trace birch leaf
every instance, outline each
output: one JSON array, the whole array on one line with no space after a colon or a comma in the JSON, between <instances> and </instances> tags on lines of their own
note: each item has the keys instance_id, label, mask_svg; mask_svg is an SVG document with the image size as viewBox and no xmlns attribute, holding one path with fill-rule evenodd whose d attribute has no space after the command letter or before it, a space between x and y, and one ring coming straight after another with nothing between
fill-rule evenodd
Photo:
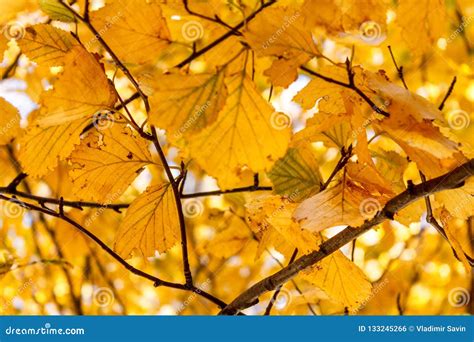
<instances>
[{"instance_id":1,"label":"birch leaf","mask_svg":"<svg viewBox=\"0 0 474 342\"><path fill-rule=\"evenodd\" d=\"M142 82L149 88L151 88L150 104L151 108L150 117L150 123L168 131L170 137L178 138L184 135L190 135L199 131L214 122L225 101L227 92L224 82L224 72L219 72L215 74L186 75L174 74L169 74L155 77L152 79L146 78L142 78Z\"/></svg>"},{"instance_id":2,"label":"birch leaf","mask_svg":"<svg viewBox=\"0 0 474 342\"><path fill-rule=\"evenodd\" d=\"M12 139L16 137L20 131L20 116L18 110L11 104L4 99L0 97L0 145L4 145L9 143Z\"/></svg>"},{"instance_id":3,"label":"birch leaf","mask_svg":"<svg viewBox=\"0 0 474 342\"><path fill-rule=\"evenodd\" d=\"M73 181L75 193L80 199L94 201L101 203L110 203L117 200L140 173L146 165L153 163L146 141L137 137L130 128L118 125L114 125L109 129L102 131L94 131L89 134L74 151L69 159L72 164L70 175Z\"/></svg>"},{"instance_id":4,"label":"birch leaf","mask_svg":"<svg viewBox=\"0 0 474 342\"><path fill-rule=\"evenodd\" d=\"M136 198L128 209L124 219L120 226L116 236L115 247L115 251L124 258L129 258L133 250L138 250L143 256L148 257L154 256L156 251L161 253L165 252L175 245L179 239L179 226L177 209L172 188L169 183L164 183L159 185L151 186L142 194Z\"/></svg>"},{"instance_id":5,"label":"birch leaf","mask_svg":"<svg viewBox=\"0 0 474 342\"><path fill-rule=\"evenodd\" d=\"M191 145L191 150L199 164L209 174L217 178L221 187L228 188L239 181L238 175L243 167L247 167L256 172L269 170L276 160L284 155L289 139L289 127L279 126L275 119L274 112L271 107L261 96L257 91L254 84L247 76L240 74L225 80L228 91L228 96L225 104L216 121L193 138Z\"/></svg>"},{"instance_id":6,"label":"birch leaf","mask_svg":"<svg viewBox=\"0 0 474 342\"><path fill-rule=\"evenodd\" d=\"M70 33L46 24L40 24L25 28L26 30L25 35L18 43L23 53L30 59L36 63L51 67L52 66L59 66L64 64L64 59L66 55L73 47L78 45L78 43Z\"/></svg>"},{"instance_id":7,"label":"birch leaf","mask_svg":"<svg viewBox=\"0 0 474 342\"><path fill-rule=\"evenodd\" d=\"M99 10L91 13L91 21L94 26L101 34L101 36L122 61L129 63L149 63L154 61L157 57L159 52L169 44L170 36L159 2L155 0L114 0Z\"/></svg>"}]
</instances>

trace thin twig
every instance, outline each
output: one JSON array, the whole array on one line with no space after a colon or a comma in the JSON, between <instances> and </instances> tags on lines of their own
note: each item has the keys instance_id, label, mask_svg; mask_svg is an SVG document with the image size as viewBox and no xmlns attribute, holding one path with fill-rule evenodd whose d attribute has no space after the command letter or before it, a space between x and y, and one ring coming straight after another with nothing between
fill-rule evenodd
<instances>
[{"instance_id":1,"label":"thin twig","mask_svg":"<svg viewBox=\"0 0 474 342\"><path fill-rule=\"evenodd\" d=\"M274 304L278 297L279 293L280 293L283 286L284 285L280 285L274 293L266 308L264 315L270 315L272 308ZM288 264L290 264L294 262L298 253L298 249L295 249L290 259Z\"/></svg>"},{"instance_id":2,"label":"thin twig","mask_svg":"<svg viewBox=\"0 0 474 342\"><path fill-rule=\"evenodd\" d=\"M456 82L457 81L457 77L455 76L452 81L449 87L447 92L444 97L438 108L439 110L443 110L445 103L448 99L452 93L453 90Z\"/></svg>"},{"instance_id":3,"label":"thin twig","mask_svg":"<svg viewBox=\"0 0 474 342\"><path fill-rule=\"evenodd\" d=\"M68 223L84 234L104 250L104 251L132 273L138 276L152 281L155 287L161 287L159 286L194 292L211 301L222 308L226 306L225 303L216 297L202 290L195 287L189 288L186 284L182 284L166 281L145 272L134 267L117 254L98 237L90 231L66 215L49 209L33 205L26 202L17 202L21 206L29 210L35 211L46 215L60 219ZM0 194L0 199L8 201L13 199Z\"/></svg>"},{"instance_id":4,"label":"thin twig","mask_svg":"<svg viewBox=\"0 0 474 342\"><path fill-rule=\"evenodd\" d=\"M10 77L10 73L15 69L22 54L21 53L21 52L17 54L12 62L4 71L1 79L4 80Z\"/></svg>"},{"instance_id":5,"label":"thin twig","mask_svg":"<svg viewBox=\"0 0 474 342\"><path fill-rule=\"evenodd\" d=\"M406 90L407 89L408 91L408 87L405 81L404 77L403 66L401 66L399 67L396 61L390 45L389 44L388 49L389 51L393 62L398 74L398 76L402 82Z\"/></svg>"},{"instance_id":6,"label":"thin twig","mask_svg":"<svg viewBox=\"0 0 474 342\"><path fill-rule=\"evenodd\" d=\"M172 188L177 209L180 227L181 240L182 252L183 266L183 270L186 282L186 286L192 289L193 283L192 274L190 268L188 250L186 228L183 210L181 201L180 186L179 182L175 179L172 173L164 153L159 142L157 134L155 127L151 127L152 132L153 140L154 145L158 153Z\"/></svg>"},{"instance_id":7,"label":"thin twig","mask_svg":"<svg viewBox=\"0 0 474 342\"><path fill-rule=\"evenodd\" d=\"M345 83L332 78L327 76L325 76L304 66L299 67L304 71L313 76L317 77L326 81L326 82L336 84L348 89L350 89L357 93L374 111L386 117L390 117L390 114L379 107L364 93L363 93L361 89L356 86L355 83Z\"/></svg>"},{"instance_id":8,"label":"thin twig","mask_svg":"<svg viewBox=\"0 0 474 342\"><path fill-rule=\"evenodd\" d=\"M211 43L201 49L195 51L188 57L176 65L177 68L181 68L207 52L215 47L224 41L231 36L235 35L235 31L237 31L242 28L258 14L264 9L272 5L278 1L276 0L271 0L266 3L262 3L260 7L244 19L230 30L215 40Z\"/></svg>"},{"instance_id":9,"label":"thin twig","mask_svg":"<svg viewBox=\"0 0 474 342\"><path fill-rule=\"evenodd\" d=\"M226 23L217 15L213 16L215 17L210 17L200 13L198 13L190 9L188 0L183 0L183 3L186 11L191 15L219 24L232 31L234 35L241 36L242 34L240 31L236 30L231 26Z\"/></svg>"}]
</instances>

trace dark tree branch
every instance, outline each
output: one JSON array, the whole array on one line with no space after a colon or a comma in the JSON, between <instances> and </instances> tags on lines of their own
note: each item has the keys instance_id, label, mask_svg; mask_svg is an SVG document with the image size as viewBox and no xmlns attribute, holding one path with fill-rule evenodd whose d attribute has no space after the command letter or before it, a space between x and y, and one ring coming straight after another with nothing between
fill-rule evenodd
<instances>
[{"instance_id":1,"label":"dark tree branch","mask_svg":"<svg viewBox=\"0 0 474 342\"><path fill-rule=\"evenodd\" d=\"M329 185L340 170L343 169L352 156L352 145L350 145L346 151L345 147L341 147L341 156L331 174L328 178L325 183L321 185L320 192L325 190ZM274 302L278 296L280 292L283 285L280 285L276 290L272 297L272 298L267 307L265 311L265 315L269 315L271 311ZM294 261L296 257L298 252L298 248L295 248L288 264L291 265ZM256 179L255 185L258 186L258 176Z\"/></svg>"},{"instance_id":2,"label":"dark tree branch","mask_svg":"<svg viewBox=\"0 0 474 342\"><path fill-rule=\"evenodd\" d=\"M266 8L269 7L277 2L277 0L271 0L266 3L263 1L261 1L261 6L235 26L234 26L227 32L218 38L201 49L197 50L193 48L192 54L186 58L173 67L180 68L185 66L204 54L217 46L233 35L242 28L249 22L254 19L256 15ZM136 93L131 96L140 96L141 93Z\"/></svg>"},{"instance_id":3,"label":"dark tree branch","mask_svg":"<svg viewBox=\"0 0 474 342\"><path fill-rule=\"evenodd\" d=\"M112 204L102 204L94 202L73 201L63 200L61 203L61 199L57 199L33 195L29 192L25 192L10 188L10 185L6 187L0 187L0 193L10 195L16 196L27 199L33 200L42 206L46 204L60 205L61 204L65 207L69 207L79 209L81 210L86 207L91 208L97 208L112 209L116 211L123 209L128 208L130 204L126 203Z\"/></svg>"},{"instance_id":4,"label":"dark tree branch","mask_svg":"<svg viewBox=\"0 0 474 342\"><path fill-rule=\"evenodd\" d=\"M386 117L390 117L390 114L379 107L359 88L354 83L352 71L348 69L350 77L349 78L349 83L345 83L329 77L323 75L304 66L301 66L300 69L304 71L313 76L320 78L329 83L332 83L348 89L350 89L357 93L374 111Z\"/></svg>"},{"instance_id":5,"label":"dark tree branch","mask_svg":"<svg viewBox=\"0 0 474 342\"><path fill-rule=\"evenodd\" d=\"M199 192L179 195L181 199L222 195L232 193L264 191L273 191L272 187L266 186L257 186L253 185L247 187L237 188L226 190L216 190L205 192ZM91 208L110 209L118 212L122 209L127 209L130 205L130 203L117 203L103 204L95 202L66 200L62 200L62 205L65 207L69 207L81 210L85 208ZM26 199L33 200L43 207L47 204L57 205L61 204L61 199L33 195L29 193L10 188L8 187L0 187L0 193L3 194L17 196Z\"/></svg>"},{"instance_id":6,"label":"dark tree branch","mask_svg":"<svg viewBox=\"0 0 474 342\"><path fill-rule=\"evenodd\" d=\"M4 80L10 77L10 73L15 69L22 54L21 53L21 52L17 54L12 62L4 71L1 79Z\"/></svg>"},{"instance_id":7,"label":"dark tree branch","mask_svg":"<svg viewBox=\"0 0 474 342\"><path fill-rule=\"evenodd\" d=\"M443 110L445 103L452 93L453 90L456 82L457 81L457 77L455 76L452 81L449 87L447 92L444 97L438 108L439 110Z\"/></svg>"},{"instance_id":8,"label":"dark tree branch","mask_svg":"<svg viewBox=\"0 0 474 342\"><path fill-rule=\"evenodd\" d=\"M425 198L425 204L427 211L426 217L426 221L437 230L439 234L443 237L450 246L455 257L459 261L461 261L456 251L452 245L444 229L434 216L431 201L428 195ZM467 253L463 252L464 255L468 261L470 265L474 267L474 259L470 257ZM427 182L424 174L420 171L420 177L423 183Z\"/></svg>"},{"instance_id":9,"label":"dark tree branch","mask_svg":"<svg viewBox=\"0 0 474 342\"><path fill-rule=\"evenodd\" d=\"M179 181L175 179L172 173L168 163L165 155L160 145L157 135L155 127L151 127L152 132L153 140L154 145L158 153L172 188L177 208L180 227L181 242L183 263L183 270L186 282L186 286L189 288L193 288L193 281L189 261L186 228L182 205L181 200L180 185Z\"/></svg>"},{"instance_id":10,"label":"dark tree branch","mask_svg":"<svg viewBox=\"0 0 474 342\"><path fill-rule=\"evenodd\" d=\"M192 198L210 196L216 196L223 195L231 193L250 192L261 191L271 191L274 189L270 186L260 186L250 185L252 186L231 189L227 190L216 190L203 192L199 192L187 194L184 194L180 197L184 199L187 198Z\"/></svg>"},{"instance_id":11,"label":"dark tree branch","mask_svg":"<svg viewBox=\"0 0 474 342\"><path fill-rule=\"evenodd\" d=\"M16 187L22 182L27 194L31 194L32 192L29 182L25 179L27 175L22 172L21 167L15 155L13 147L10 145L6 145L6 149L11 163L19 175L10 183L10 189L16 191ZM68 285L69 289L69 295L76 314L81 315L83 314L81 300L74 292L74 286L70 272L70 270L63 265L61 265L61 269ZM44 215L40 212L39 216L39 220L43 226L52 242L56 253L60 259L65 260L65 256L57 239L55 231L50 227ZM42 259L42 254L37 237L38 232L35 224L32 224L32 230L33 238L35 245L36 251ZM58 303L55 296L54 291L53 292L53 298L55 298L56 303Z\"/></svg>"},{"instance_id":12,"label":"dark tree branch","mask_svg":"<svg viewBox=\"0 0 474 342\"><path fill-rule=\"evenodd\" d=\"M257 283L242 293L229 304L225 309L221 311L221 314L237 314L242 310L258 302L258 298L264 293L273 290L279 286L290 280L301 271L315 264L379 224L388 219L392 219L397 212L417 200L443 190L454 189L460 187L464 184L465 180L472 176L474 172L474 159L471 160L451 171L441 176L420 184L414 186L396 196L387 202L383 209L376 214L372 219L366 221L359 227L353 227L349 226L345 229L320 245L320 249L301 257L290 265Z\"/></svg>"},{"instance_id":13,"label":"dark tree branch","mask_svg":"<svg viewBox=\"0 0 474 342\"><path fill-rule=\"evenodd\" d=\"M388 46L388 49L390 53L392 60L397 71L398 76L399 78L402 82L406 90L407 89L408 91L408 87L405 81L404 77L403 66L401 66L399 67L395 59L394 55L392 51L391 46Z\"/></svg>"},{"instance_id":14,"label":"dark tree branch","mask_svg":"<svg viewBox=\"0 0 474 342\"><path fill-rule=\"evenodd\" d=\"M294 279L293 279L291 280L290 280L293 285L295 289L300 295L304 295L303 292L298 285ZM270 251L267 248L267 251L273 260L276 262L283 268L284 266L276 257L272 255ZM308 301L306 304L306 305L313 315L317 315L312 306Z\"/></svg>"},{"instance_id":15,"label":"dark tree branch","mask_svg":"<svg viewBox=\"0 0 474 342\"><path fill-rule=\"evenodd\" d=\"M460 8L456 6L456 16L458 20L457 26L458 28L462 26L463 26L460 32L461 37L465 46L466 51L468 55L471 55L474 51L474 49L471 44L466 34L464 24L464 17L462 12Z\"/></svg>"},{"instance_id":16,"label":"dark tree branch","mask_svg":"<svg viewBox=\"0 0 474 342\"><path fill-rule=\"evenodd\" d=\"M336 165L336 166L324 184L321 186L320 191L324 191L329 185L340 170L344 168L352 156L352 144L348 147L347 151L344 147L342 147L341 152L341 156Z\"/></svg>"},{"instance_id":17,"label":"dark tree branch","mask_svg":"<svg viewBox=\"0 0 474 342\"><path fill-rule=\"evenodd\" d=\"M276 0L271 0L266 3L262 3L260 7L248 16L226 33L221 36L211 43L201 49L195 51L188 57L178 64L176 66L177 68L181 68L212 49L233 35L235 35L235 32L239 30L245 26L248 22L254 19L256 15L266 8L272 5L278 1Z\"/></svg>"},{"instance_id":18,"label":"dark tree branch","mask_svg":"<svg viewBox=\"0 0 474 342\"><path fill-rule=\"evenodd\" d=\"M145 272L134 267L117 254L109 247L102 240L87 229L63 213L57 212L47 208L36 206L26 202L17 201L21 206L29 210L35 211L39 213L60 219L70 224L85 235L99 246L109 255L113 258L129 271L138 276L151 281L155 287L160 287L160 286L193 292L213 302L221 308L225 307L226 303L214 296L204 291L193 286L189 288L186 284L182 284L166 281ZM8 201L13 199L0 194L0 199Z\"/></svg>"},{"instance_id":19,"label":"dark tree branch","mask_svg":"<svg viewBox=\"0 0 474 342\"><path fill-rule=\"evenodd\" d=\"M188 0L183 0L183 4L185 8L185 9L189 14L200 18L206 20L219 24L232 31L234 35L241 36L242 34L240 31L236 30L231 26L224 22L219 16L215 15L214 17L210 17L194 11L190 9Z\"/></svg>"}]
</instances>

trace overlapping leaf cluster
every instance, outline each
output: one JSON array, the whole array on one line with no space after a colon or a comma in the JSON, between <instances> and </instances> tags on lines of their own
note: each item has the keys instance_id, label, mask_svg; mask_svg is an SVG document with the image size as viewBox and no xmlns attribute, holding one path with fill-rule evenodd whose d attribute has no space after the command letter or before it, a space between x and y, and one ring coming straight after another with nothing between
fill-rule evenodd
<instances>
[{"instance_id":1,"label":"overlapping leaf cluster","mask_svg":"<svg viewBox=\"0 0 474 342\"><path fill-rule=\"evenodd\" d=\"M471 113L474 96L473 70L474 32L464 14L474 10L469 1L357 1L353 0L257 1L182 1L126 0L61 2L24 0L0 5L0 21L4 26L0 49L5 56L4 79L20 79L36 108L22 117L14 106L0 97L1 184L4 203L2 236L7 277L12 284L18 277L11 255L21 264L32 258L61 260L56 276L62 289L52 289L46 282L30 292L36 309L21 308L25 312L45 312L48 302L82 313L83 307L94 313L94 304L80 304L97 286L110 288L117 303L110 311L154 313L162 300L166 304L163 312L181 313L167 297L173 287L186 290L202 286L228 303L253 283L278 270L294 258L318 250L321 243L345 226L357 227L375 217L389 200L412 186L449 173L473 158ZM304 270L281 290L287 298L279 313L391 313L466 310L447 303L449 288L467 287L473 260L474 179L470 178L461 187L416 200L363 238ZM146 286L111 261L110 257L169 279L171 287L139 294ZM190 293L172 294L186 302L188 313L215 313L216 307L198 305L207 299L186 298ZM73 220L96 237L97 241L81 233L67 220ZM45 278L42 269L25 273L34 278ZM420 281L420 267L434 274ZM10 204L22 212L11 216ZM260 313L266 306L259 305L251 313ZM65 261L78 267L70 270Z\"/></svg>"}]
</instances>

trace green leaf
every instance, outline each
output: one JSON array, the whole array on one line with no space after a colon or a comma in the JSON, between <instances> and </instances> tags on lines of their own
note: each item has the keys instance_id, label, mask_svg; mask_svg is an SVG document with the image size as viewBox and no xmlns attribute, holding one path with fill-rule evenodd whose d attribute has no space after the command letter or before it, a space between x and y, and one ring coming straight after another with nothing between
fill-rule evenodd
<instances>
[{"instance_id":1,"label":"green leaf","mask_svg":"<svg viewBox=\"0 0 474 342\"><path fill-rule=\"evenodd\" d=\"M76 19L73 13L66 6L61 4L59 0L39 0L39 4L42 11L48 15L52 20L56 20L64 22L75 22Z\"/></svg>"}]
</instances>

